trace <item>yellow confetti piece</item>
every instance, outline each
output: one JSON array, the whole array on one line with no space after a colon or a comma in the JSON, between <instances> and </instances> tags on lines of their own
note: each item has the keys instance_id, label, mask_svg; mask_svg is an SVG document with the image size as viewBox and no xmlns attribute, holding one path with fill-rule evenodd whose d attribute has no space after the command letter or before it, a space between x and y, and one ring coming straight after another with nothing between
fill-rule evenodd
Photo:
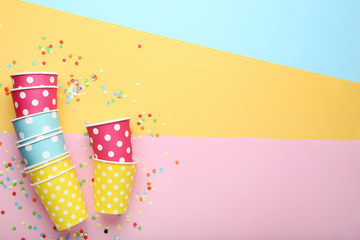
<instances>
[{"instance_id":1,"label":"yellow confetti piece","mask_svg":"<svg viewBox=\"0 0 360 240\"><path fill-rule=\"evenodd\" d=\"M9 172L11 170L8 168L4 171Z\"/></svg>"},{"instance_id":2,"label":"yellow confetti piece","mask_svg":"<svg viewBox=\"0 0 360 240\"><path fill-rule=\"evenodd\" d=\"M152 183L152 179L151 178L148 182Z\"/></svg>"},{"instance_id":3,"label":"yellow confetti piece","mask_svg":"<svg viewBox=\"0 0 360 240\"><path fill-rule=\"evenodd\" d=\"M6 165L7 163L7 161L3 161L3 164Z\"/></svg>"},{"instance_id":4,"label":"yellow confetti piece","mask_svg":"<svg viewBox=\"0 0 360 240\"><path fill-rule=\"evenodd\" d=\"M18 164L17 163L16 168L20 168L20 164Z\"/></svg>"},{"instance_id":5,"label":"yellow confetti piece","mask_svg":"<svg viewBox=\"0 0 360 240\"><path fill-rule=\"evenodd\" d=\"M27 223L24 221L22 221L22 225L25 225Z\"/></svg>"},{"instance_id":6,"label":"yellow confetti piece","mask_svg":"<svg viewBox=\"0 0 360 240\"><path fill-rule=\"evenodd\" d=\"M137 195L135 195L135 199L138 199L139 196Z\"/></svg>"},{"instance_id":7,"label":"yellow confetti piece","mask_svg":"<svg viewBox=\"0 0 360 240\"><path fill-rule=\"evenodd\" d=\"M138 214L141 214L143 212L139 211L138 210Z\"/></svg>"},{"instance_id":8,"label":"yellow confetti piece","mask_svg":"<svg viewBox=\"0 0 360 240\"><path fill-rule=\"evenodd\" d=\"M98 214L95 215L97 219L99 216L99 214Z\"/></svg>"},{"instance_id":9,"label":"yellow confetti piece","mask_svg":"<svg viewBox=\"0 0 360 240\"><path fill-rule=\"evenodd\" d=\"M168 154L168 152L163 152L165 153L163 154L167 156Z\"/></svg>"},{"instance_id":10,"label":"yellow confetti piece","mask_svg":"<svg viewBox=\"0 0 360 240\"><path fill-rule=\"evenodd\" d=\"M127 220L126 218L126 222L130 222L130 221L129 217Z\"/></svg>"},{"instance_id":11,"label":"yellow confetti piece","mask_svg":"<svg viewBox=\"0 0 360 240\"><path fill-rule=\"evenodd\" d=\"M144 172L147 170L144 168L141 170Z\"/></svg>"},{"instance_id":12,"label":"yellow confetti piece","mask_svg":"<svg viewBox=\"0 0 360 240\"><path fill-rule=\"evenodd\" d=\"M131 217L133 215L130 211L129 216Z\"/></svg>"},{"instance_id":13,"label":"yellow confetti piece","mask_svg":"<svg viewBox=\"0 0 360 240\"><path fill-rule=\"evenodd\" d=\"M163 123L164 128L167 124L165 123Z\"/></svg>"},{"instance_id":14,"label":"yellow confetti piece","mask_svg":"<svg viewBox=\"0 0 360 240\"><path fill-rule=\"evenodd\" d=\"M10 152L7 150L5 150L5 154L8 154Z\"/></svg>"},{"instance_id":15,"label":"yellow confetti piece","mask_svg":"<svg viewBox=\"0 0 360 240\"><path fill-rule=\"evenodd\" d=\"M140 135L139 134L138 139L141 139L143 137Z\"/></svg>"},{"instance_id":16,"label":"yellow confetti piece","mask_svg":"<svg viewBox=\"0 0 360 240\"><path fill-rule=\"evenodd\" d=\"M98 228L99 227L103 225L100 223L97 224Z\"/></svg>"},{"instance_id":17,"label":"yellow confetti piece","mask_svg":"<svg viewBox=\"0 0 360 240\"><path fill-rule=\"evenodd\" d=\"M13 187L11 186L9 186L10 191Z\"/></svg>"},{"instance_id":18,"label":"yellow confetti piece","mask_svg":"<svg viewBox=\"0 0 360 240\"><path fill-rule=\"evenodd\" d=\"M122 228L120 224L117 224L117 229L120 230L122 229L120 228Z\"/></svg>"},{"instance_id":19,"label":"yellow confetti piece","mask_svg":"<svg viewBox=\"0 0 360 240\"><path fill-rule=\"evenodd\" d=\"M90 185L93 186L94 185L91 181Z\"/></svg>"}]
</instances>

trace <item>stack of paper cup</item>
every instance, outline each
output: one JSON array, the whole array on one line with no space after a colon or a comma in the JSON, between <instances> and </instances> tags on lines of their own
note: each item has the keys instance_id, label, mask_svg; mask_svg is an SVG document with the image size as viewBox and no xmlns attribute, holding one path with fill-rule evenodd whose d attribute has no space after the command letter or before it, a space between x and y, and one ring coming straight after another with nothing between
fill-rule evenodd
<instances>
[{"instance_id":1,"label":"stack of paper cup","mask_svg":"<svg viewBox=\"0 0 360 240\"><path fill-rule=\"evenodd\" d=\"M130 118L125 118L88 125L86 126L90 140L94 153L94 175L95 191L94 206L96 211L108 214L124 214L127 210L135 172L138 161L133 159L132 152L130 122Z\"/></svg>"},{"instance_id":2,"label":"stack of paper cup","mask_svg":"<svg viewBox=\"0 0 360 240\"><path fill-rule=\"evenodd\" d=\"M41 200L57 228L61 230L68 228L86 219L87 213L73 166L70 160L70 156L65 144L62 127L60 127L59 118L57 107L57 73L41 72L34 73L22 73L10 75L11 76L14 89L10 90L17 118L11 121L14 127L19 140L16 144L27 166L24 171L29 175L36 190ZM76 204L72 205L71 201L62 202L68 193L73 198L77 199ZM66 178L66 182L61 180Z\"/></svg>"}]
</instances>

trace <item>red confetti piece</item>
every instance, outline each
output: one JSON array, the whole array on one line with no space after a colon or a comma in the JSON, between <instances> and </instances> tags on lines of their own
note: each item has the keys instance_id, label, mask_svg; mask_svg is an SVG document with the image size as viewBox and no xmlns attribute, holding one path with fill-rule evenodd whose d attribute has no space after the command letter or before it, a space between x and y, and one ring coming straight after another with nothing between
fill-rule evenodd
<instances>
[{"instance_id":1,"label":"red confetti piece","mask_svg":"<svg viewBox=\"0 0 360 240\"><path fill-rule=\"evenodd\" d=\"M50 48L52 48L54 46L50 44L49 47Z\"/></svg>"},{"instance_id":2,"label":"red confetti piece","mask_svg":"<svg viewBox=\"0 0 360 240\"><path fill-rule=\"evenodd\" d=\"M13 60L13 64L15 65L16 64L16 60Z\"/></svg>"},{"instance_id":3,"label":"red confetti piece","mask_svg":"<svg viewBox=\"0 0 360 240\"><path fill-rule=\"evenodd\" d=\"M137 116L140 118L142 118L142 115L140 114Z\"/></svg>"},{"instance_id":4,"label":"red confetti piece","mask_svg":"<svg viewBox=\"0 0 360 240\"><path fill-rule=\"evenodd\" d=\"M12 195L15 196L16 196L16 192L13 192Z\"/></svg>"},{"instance_id":5,"label":"red confetti piece","mask_svg":"<svg viewBox=\"0 0 360 240\"><path fill-rule=\"evenodd\" d=\"M149 117L151 117L153 115L149 113L148 116Z\"/></svg>"},{"instance_id":6,"label":"red confetti piece","mask_svg":"<svg viewBox=\"0 0 360 240\"><path fill-rule=\"evenodd\" d=\"M151 189L150 185L147 189L150 191Z\"/></svg>"},{"instance_id":7,"label":"red confetti piece","mask_svg":"<svg viewBox=\"0 0 360 240\"><path fill-rule=\"evenodd\" d=\"M44 61L43 60L42 65L46 65L46 62Z\"/></svg>"},{"instance_id":8,"label":"red confetti piece","mask_svg":"<svg viewBox=\"0 0 360 240\"><path fill-rule=\"evenodd\" d=\"M34 203L38 201L36 200L38 199L34 198L32 200Z\"/></svg>"},{"instance_id":9,"label":"red confetti piece","mask_svg":"<svg viewBox=\"0 0 360 240\"><path fill-rule=\"evenodd\" d=\"M140 44L139 43L138 48L141 48L143 46Z\"/></svg>"},{"instance_id":10,"label":"red confetti piece","mask_svg":"<svg viewBox=\"0 0 360 240\"><path fill-rule=\"evenodd\" d=\"M12 165L12 163L8 163L8 166L11 167Z\"/></svg>"},{"instance_id":11,"label":"red confetti piece","mask_svg":"<svg viewBox=\"0 0 360 240\"><path fill-rule=\"evenodd\" d=\"M136 221L135 223L134 221L133 226L136 227L137 225Z\"/></svg>"},{"instance_id":12,"label":"red confetti piece","mask_svg":"<svg viewBox=\"0 0 360 240\"><path fill-rule=\"evenodd\" d=\"M61 60L64 62L66 62L66 59L64 58Z\"/></svg>"},{"instance_id":13,"label":"red confetti piece","mask_svg":"<svg viewBox=\"0 0 360 240\"><path fill-rule=\"evenodd\" d=\"M76 61L75 64L77 66L80 64Z\"/></svg>"},{"instance_id":14,"label":"red confetti piece","mask_svg":"<svg viewBox=\"0 0 360 240\"><path fill-rule=\"evenodd\" d=\"M44 51L42 51L42 55L45 55L47 53Z\"/></svg>"},{"instance_id":15,"label":"red confetti piece","mask_svg":"<svg viewBox=\"0 0 360 240\"><path fill-rule=\"evenodd\" d=\"M79 55L78 60L81 60L83 58L80 56Z\"/></svg>"},{"instance_id":16,"label":"red confetti piece","mask_svg":"<svg viewBox=\"0 0 360 240\"><path fill-rule=\"evenodd\" d=\"M150 173L147 173L147 177L150 177Z\"/></svg>"},{"instance_id":17,"label":"red confetti piece","mask_svg":"<svg viewBox=\"0 0 360 240\"><path fill-rule=\"evenodd\" d=\"M140 125L140 122L137 122L137 125Z\"/></svg>"},{"instance_id":18,"label":"red confetti piece","mask_svg":"<svg viewBox=\"0 0 360 240\"><path fill-rule=\"evenodd\" d=\"M4 215L5 213L4 209L3 211L2 209L1 214Z\"/></svg>"},{"instance_id":19,"label":"red confetti piece","mask_svg":"<svg viewBox=\"0 0 360 240\"><path fill-rule=\"evenodd\" d=\"M60 44L63 44L63 40L60 40Z\"/></svg>"},{"instance_id":20,"label":"red confetti piece","mask_svg":"<svg viewBox=\"0 0 360 240\"><path fill-rule=\"evenodd\" d=\"M42 238L46 238L46 234L44 234L43 233Z\"/></svg>"},{"instance_id":21,"label":"red confetti piece","mask_svg":"<svg viewBox=\"0 0 360 240\"><path fill-rule=\"evenodd\" d=\"M9 91L9 88L7 87L4 88L5 91Z\"/></svg>"}]
</instances>

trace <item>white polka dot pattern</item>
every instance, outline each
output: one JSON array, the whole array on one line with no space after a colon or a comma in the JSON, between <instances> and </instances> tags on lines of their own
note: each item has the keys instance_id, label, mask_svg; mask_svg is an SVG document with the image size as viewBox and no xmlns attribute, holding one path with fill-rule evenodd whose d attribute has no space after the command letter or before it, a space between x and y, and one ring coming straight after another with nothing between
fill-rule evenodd
<instances>
[{"instance_id":1,"label":"white polka dot pattern","mask_svg":"<svg viewBox=\"0 0 360 240\"><path fill-rule=\"evenodd\" d=\"M132 156L131 133L130 126L130 119L99 125L87 128L89 137L93 148L94 154L97 158L102 159L109 161L119 162L120 161L129 162L133 162Z\"/></svg>"},{"instance_id":2,"label":"white polka dot pattern","mask_svg":"<svg viewBox=\"0 0 360 240\"><path fill-rule=\"evenodd\" d=\"M28 74L24 74L12 76L13 87L16 88L25 87L42 86L40 85L47 86L56 86L57 84L57 75L49 73L45 74L42 74L30 73Z\"/></svg>"},{"instance_id":3,"label":"white polka dot pattern","mask_svg":"<svg viewBox=\"0 0 360 240\"><path fill-rule=\"evenodd\" d=\"M122 214L126 212L129 201L129 198L131 191L130 189L133 183L133 177L135 173L136 164L116 164L106 163L98 161L94 161L94 169L96 169L94 177L94 195L95 193L94 206L96 211L109 214Z\"/></svg>"},{"instance_id":4,"label":"white polka dot pattern","mask_svg":"<svg viewBox=\"0 0 360 240\"><path fill-rule=\"evenodd\" d=\"M65 171L73 166L71 163L71 160L69 155L65 155L55 159L45 164L41 164L41 165L32 170L30 168L30 179L31 177L33 183L45 180L62 172ZM58 162L59 159L63 159L59 161ZM59 180L62 181L66 181L64 180ZM59 189L60 191L60 187L58 187ZM39 180L36 179L38 178Z\"/></svg>"},{"instance_id":5,"label":"white polka dot pattern","mask_svg":"<svg viewBox=\"0 0 360 240\"><path fill-rule=\"evenodd\" d=\"M47 210L51 219L59 231L66 229L75 225L82 221L88 217L88 215L85 204L80 191L74 168L66 173L38 185L35 187L39 186L38 194L43 204ZM71 182L71 184L65 184L61 183L60 179L64 179L65 183ZM59 189L63 189L68 194L63 194L63 192ZM76 198L71 198L72 194L76 196ZM46 183L51 182L50 186Z\"/></svg>"},{"instance_id":6,"label":"white polka dot pattern","mask_svg":"<svg viewBox=\"0 0 360 240\"><path fill-rule=\"evenodd\" d=\"M32 114L37 113L43 112L45 108L49 108L49 110L55 110L57 107L56 101L57 93L57 88L47 88L38 88L24 89L11 92L13 99L15 108L16 116L17 118Z\"/></svg>"}]
</instances>

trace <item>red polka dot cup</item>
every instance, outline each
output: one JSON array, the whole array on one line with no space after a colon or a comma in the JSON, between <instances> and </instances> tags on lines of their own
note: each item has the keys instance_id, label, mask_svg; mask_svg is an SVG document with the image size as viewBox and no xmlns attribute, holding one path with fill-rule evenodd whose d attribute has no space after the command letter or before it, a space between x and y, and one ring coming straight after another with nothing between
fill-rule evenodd
<instances>
[{"instance_id":1,"label":"red polka dot cup","mask_svg":"<svg viewBox=\"0 0 360 240\"><path fill-rule=\"evenodd\" d=\"M120 163L133 161L132 154L131 136L130 127L130 118L124 118L120 119L88 125L87 124L87 129L90 140L94 153L95 158L97 158L113 162L120 162Z\"/></svg>"},{"instance_id":2,"label":"red polka dot cup","mask_svg":"<svg viewBox=\"0 0 360 240\"><path fill-rule=\"evenodd\" d=\"M37 87L29 87L17 88L10 90L11 94L12 94L13 102L17 118L45 111L53 110L57 109L57 86L41 86Z\"/></svg>"},{"instance_id":3,"label":"red polka dot cup","mask_svg":"<svg viewBox=\"0 0 360 240\"><path fill-rule=\"evenodd\" d=\"M39 86L57 86L57 81L58 73L46 72L25 72L23 73L18 73L10 75L12 82L14 88L28 87Z\"/></svg>"}]
</instances>

